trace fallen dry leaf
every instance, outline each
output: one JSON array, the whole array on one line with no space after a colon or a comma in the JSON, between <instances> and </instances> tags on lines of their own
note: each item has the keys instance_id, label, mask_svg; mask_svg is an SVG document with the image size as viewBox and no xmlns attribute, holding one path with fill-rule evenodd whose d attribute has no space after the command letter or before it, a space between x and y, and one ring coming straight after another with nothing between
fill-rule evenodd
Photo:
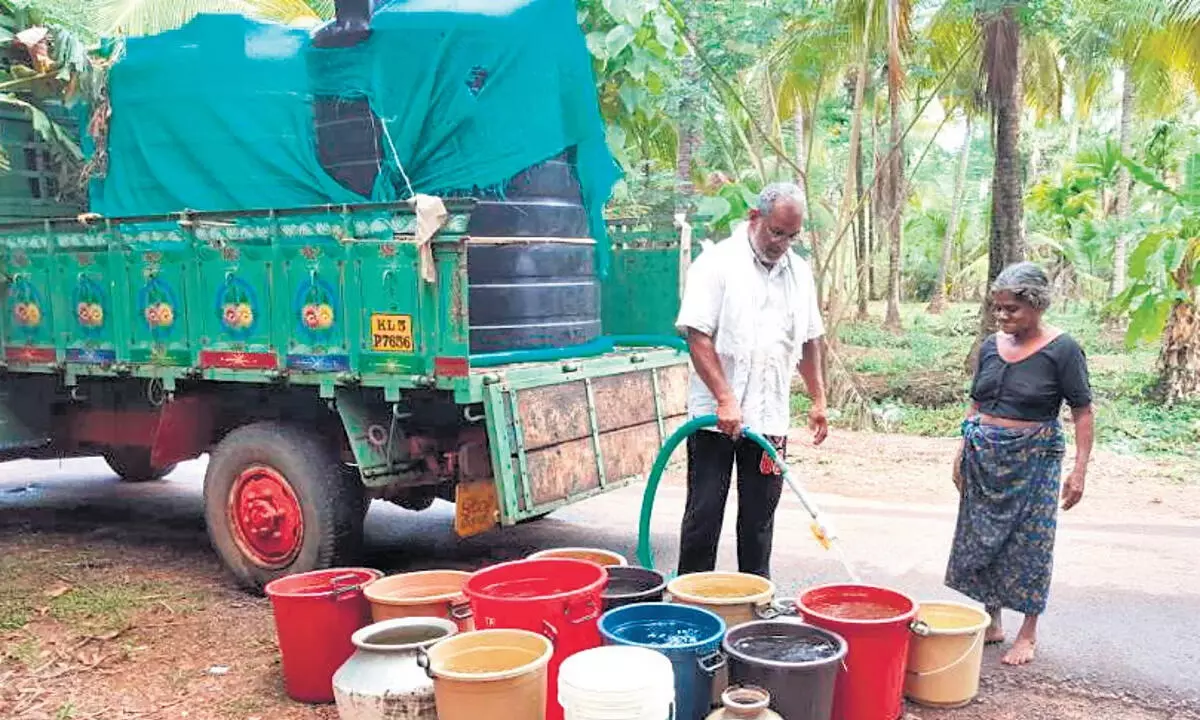
<instances>
[{"instance_id":1,"label":"fallen dry leaf","mask_svg":"<svg viewBox=\"0 0 1200 720\"><path fill-rule=\"evenodd\" d=\"M46 597L53 599L60 597L71 591L73 589L71 585L65 584L60 584L45 592Z\"/></svg>"},{"instance_id":2,"label":"fallen dry leaf","mask_svg":"<svg viewBox=\"0 0 1200 720\"><path fill-rule=\"evenodd\" d=\"M92 639L104 641L109 641L115 639L127 631L130 628L127 626L122 628L103 633L99 635L91 636Z\"/></svg>"}]
</instances>

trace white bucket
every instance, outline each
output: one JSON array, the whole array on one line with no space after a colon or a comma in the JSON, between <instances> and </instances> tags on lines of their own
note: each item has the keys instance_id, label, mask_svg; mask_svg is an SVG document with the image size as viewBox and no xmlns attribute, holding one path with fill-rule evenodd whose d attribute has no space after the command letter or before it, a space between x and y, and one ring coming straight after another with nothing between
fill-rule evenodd
<instances>
[{"instance_id":1,"label":"white bucket","mask_svg":"<svg viewBox=\"0 0 1200 720\"><path fill-rule=\"evenodd\" d=\"M671 717L674 700L674 672L670 660L659 652L645 648L618 646L607 646L581 652L566 659L560 667L558 697L566 720L667 720Z\"/></svg>"}]
</instances>

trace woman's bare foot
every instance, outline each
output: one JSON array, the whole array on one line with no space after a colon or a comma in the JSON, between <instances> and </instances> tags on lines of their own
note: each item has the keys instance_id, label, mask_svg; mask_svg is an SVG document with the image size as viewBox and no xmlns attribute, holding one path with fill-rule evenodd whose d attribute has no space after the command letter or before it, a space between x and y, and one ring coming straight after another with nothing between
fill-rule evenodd
<instances>
[{"instance_id":1,"label":"woman's bare foot","mask_svg":"<svg viewBox=\"0 0 1200 720\"><path fill-rule=\"evenodd\" d=\"M1002 658L1002 663L1011 666L1022 666L1030 663L1035 659L1036 641L1028 638L1018 637L1013 646Z\"/></svg>"},{"instance_id":2,"label":"woman's bare foot","mask_svg":"<svg viewBox=\"0 0 1200 720\"><path fill-rule=\"evenodd\" d=\"M1036 652L1038 615L1027 615L1016 640L1013 646L1002 658L1002 663L1011 666L1022 666L1033 662Z\"/></svg>"},{"instance_id":3,"label":"woman's bare foot","mask_svg":"<svg viewBox=\"0 0 1200 720\"><path fill-rule=\"evenodd\" d=\"M985 645L992 645L1002 643L1005 639L1005 633L1002 624L1002 611L999 609L988 609L987 611L991 617L991 623L987 629L985 635Z\"/></svg>"}]
</instances>

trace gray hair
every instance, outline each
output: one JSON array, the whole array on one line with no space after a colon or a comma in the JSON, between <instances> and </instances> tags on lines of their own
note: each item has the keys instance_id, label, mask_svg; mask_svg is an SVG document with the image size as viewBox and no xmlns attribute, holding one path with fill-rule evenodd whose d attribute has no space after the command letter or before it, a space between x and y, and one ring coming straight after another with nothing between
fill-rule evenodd
<instances>
[{"instance_id":1,"label":"gray hair","mask_svg":"<svg viewBox=\"0 0 1200 720\"><path fill-rule=\"evenodd\" d=\"M778 182L769 184L759 193L757 207L762 216L768 216L780 200L790 200L796 203L800 210L802 216L807 217L807 203L804 193L798 185L788 182Z\"/></svg>"},{"instance_id":2,"label":"gray hair","mask_svg":"<svg viewBox=\"0 0 1200 720\"><path fill-rule=\"evenodd\" d=\"M1001 272L992 285L992 292L1010 292L1019 300L1026 303L1036 310L1046 310L1051 304L1052 296L1049 278L1039 266L1031 262L1020 262L1008 266Z\"/></svg>"}]
</instances>

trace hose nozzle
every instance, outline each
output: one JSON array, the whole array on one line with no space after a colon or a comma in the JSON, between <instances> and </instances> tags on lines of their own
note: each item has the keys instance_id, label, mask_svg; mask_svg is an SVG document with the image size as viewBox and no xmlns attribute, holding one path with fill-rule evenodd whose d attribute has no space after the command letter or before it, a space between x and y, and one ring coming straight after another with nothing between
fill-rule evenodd
<instances>
[{"instance_id":1,"label":"hose nozzle","mask_svg":"<svg viewBox=\"0 0 1200 720\"><path fill-rule=\"evenodd\" d=\"M837 534L835 529L831 523L823 517L816 516L810 525L810 529L814 537L822 546L825 550L830 550L834 541L837 539Z\"/></svg>"}]
</instances>

